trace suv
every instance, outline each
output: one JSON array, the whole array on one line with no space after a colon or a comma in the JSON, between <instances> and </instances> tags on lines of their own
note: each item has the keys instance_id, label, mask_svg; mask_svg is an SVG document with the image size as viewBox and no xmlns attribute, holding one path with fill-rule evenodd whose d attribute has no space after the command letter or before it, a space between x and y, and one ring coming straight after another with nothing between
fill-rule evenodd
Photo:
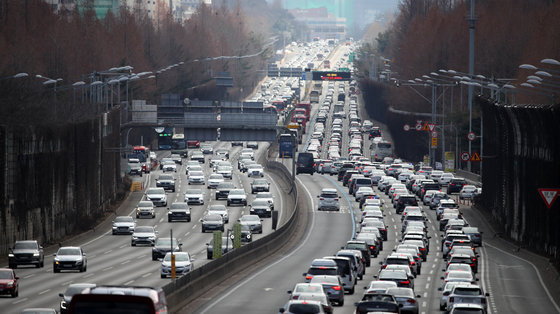
<instances>
[{"instance_id":1,"label":"suv","mask_svg":"<svg viewBox=\"0 0 560 314\"><path fill-rule=\"evenodd\" d=\"M192 221L191 220L191 212L189 207L187 203L181 202L176 202L171 204L171 205L168 209L168 222L171 222L177 220L185 220L188 222Z\"/></svg>"},{"instance_id":2,"label":"suv","mask_svg":"<svg viewBox=\"0 0 560 314\"><path fill-rule=\"evenodd\" d=\"M336 189L332 188L323 188L321 194L322 195L316 196L320 199L319 200L318 210L333 210L340 211L339 196L337 193Z\"/></svg>"},{"instance_id":3,"label":"suv","mask_svg":"<svg viewBox=\"0 0 560 314\"><path fill-rule=\"evenodd\" d=\"M156 187L161 187L165 190L169 190L173 192L175 192L175 179L173 175L165 174L160 174L156 181Z\"/></svg>"},{"instance_id":4,"label":"suv","mask_svg":"<svg viewBox=\"0 0 560 314\"><path fill-rule=\"evenodd\" d=\"M168 313L167 304L164 291L160 288L136 286L111 286L107 285L88 288L73 296L68 307L68 313L85 313L96 310L99 313L120 313L130 311L133 304L135 312L142 313Z\"/></svg>"},{"instance_id":5,"label":"suv","mask_svg":"<svg viewBox=\"0 0 560 314\"><path fill-rule=\"evenodd\" d=\"M16 268L20 265L34 265L39 268L44 266L44 255L42 246L39 245L37 240L28 240L24 241L16 241L13 248L10 249L8 254L9 260L9 268Z\"/></svg>"},{"instance_id":6,"label":"suv","mask_svg":"<svg viewBox=\"0 0 560 314\"><path fill-rule=\"evenodd\" d=\"M142 176L142 165L139 159L135 158L130 158L128 161L128 173L129 175L133 175L135 174L141 176Z\"/></svg>"},{"instance_id":7,"label":"suv","mask_svg":"<svg viewBox=\"0 0 560 314\"><path fill-rule=\"evenodd\" d=\"M152 260L156 260L160 258L164 258L167 253L171 251L171 248L173 248L173 252L178 252L182 251L181 246L182 248L182 243L178 243L177 239L175 238L158 238L155 243L154 247L152 249Z\"/></svg>"},{"instance_id":8,"label":"suv","mask_svg":"<svg viewBox=\"0 0 560 314\"><path fill-rule=\"evenodd\" d=\"M313 276L318 275L331 275L335 276L338 275L338 268L337 264L334 260L328 259L313 259L312 263L307 272L303 274L306 283L309 283L313 277Z\"/></svg>"},{"instance_id":9,"label":"suv","mask_svg":"<svg viewBox=\"0 0 560 314\"><path fill-rule=\"evenodd\" d=\"M396 214L401 214L406 206L418 206L417 198L413 195L403 195L401 196L400 196L396 204Z\"/></svg>"}]
</instances>

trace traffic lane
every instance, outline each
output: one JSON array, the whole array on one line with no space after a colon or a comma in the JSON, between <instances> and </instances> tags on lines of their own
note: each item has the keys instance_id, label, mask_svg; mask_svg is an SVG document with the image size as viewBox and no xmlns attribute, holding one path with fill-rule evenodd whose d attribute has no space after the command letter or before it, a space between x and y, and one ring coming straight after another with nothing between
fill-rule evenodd
<instances>
[{"instance_id":1,"label":"traffic lane","mask_svg":"<svg viewBox=\"0 0 560 314\"><path fill-rule=\"evenodd\" d=\"M277 310L287 302L288 298L286 291L293 289L296 283L305 281L302 274L306 272L313 259L335 254L350 237L352 228L349 222L348 213L324 212L317 212L317 196L322 187L332 187L331 183L317 176L302 175L298 177L312 203L307 208L312 216L309 230L301 244L294 250L273 263L260 270L242 281L220 297L214 299L196 313L229 313L238 311L245 313L268 313Z\"/></svg>"}]
</instances>

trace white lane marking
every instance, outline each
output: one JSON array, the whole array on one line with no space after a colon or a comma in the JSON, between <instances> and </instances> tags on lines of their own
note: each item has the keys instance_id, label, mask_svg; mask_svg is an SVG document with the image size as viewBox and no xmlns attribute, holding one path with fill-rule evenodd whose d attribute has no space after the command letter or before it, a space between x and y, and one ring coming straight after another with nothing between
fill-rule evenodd
<instances>
[{"instance_id":1,"label":"white lane marking","mask_svg":"<svg viewBox=\"0 0 560 314\"><path fill-rule=\"evenodd\" d=\"M425 289L429 289L430 285L428 282L425 287L427 288Z\"/></svg>"},{"instance_id":2,"label":"white lane marking","mask_svg":"<svg viewBox=\"0 0 560 314\"><path fill-rule=\"evenodd\" d=\"M96 274L93 273L90 273L84 276L83 277L83 278L87 278L92 277Z\"/></svg>"},{"instance_id":3,"label":"white lane marking","mask_svg":"<svg viewBox=\"0 0 560 314\"><path fill-rule=\"evenodd\" d=\"M537 268L534 264L527 260L517 256L509 253L490 244L489 245L486 241L485 245L488 246L505 254L513 257L526 262L527 263L531 265L537 275L538 278L541 285L545 291L549 299L555 308L558 313L560 313L560 308L551 295L550 292L544 283L540 274Z\"/></svg>"},{"instance_id":4,"label":"white lane marking","mask_svg":"<svg viewBox=\"0 0 560 314\"><path fill-rule=\"evenodd\" d=\"M184 234L186 235L184 236L188 236L190 233L190 232L188 232Z\"/></svg>"},{"instance_id":5,"label":"white lane marking","mask_svg":"<svg viewBox=\"0 0 560 314\"><path fill-rule=\"evenodd\" d=\"M422 303L422 307L426 307L427 303L428 302L424 301Z\"/></svg>"},{"instance_id":6,"label":"white lane marking","mask_svg":"<svg viewBox=\"0 0 560 314\"><path fill-rule=\"evenodd\" d=\"M46 289L48 290L45 290L41 292L38 293L38 295L41 295L46 293L52 290L50 289Z\"/></svg>"},{"instance_id":7,"label":"white lane marking","mask_svg":"<svg viewBox=\"0 0 560 314\"><path fill-rule=\"evenodd\" d=\"M431 281L431 277L429 277L428 276L427 281Z\"/></svg>"},{"instance_id":8,"label":"white lane marking","mask_svg":"<svg viewBox=\"0 0 560 314\"><path fill-rule=\"evenodd\" d=\"M308 242L312 232L309 230L313 230L315 225L315 215L311 215L311 226L307 230L307 234L305 238L296 249L295 249L287 255L257 272L253 275L238 284L213 302L209 305L204 308L200 313L202 314L206 313L213 307L235 292L242 286L251 281L255 278L274 266L293 256ZM313 200L314 200L311 194L307 188L303 184L300 179L296 177L296 178L303 187L311 201L311 208L314 208Z\"/></svg>"},{"instance_id":9,"label":"white lane marking","mask_svg":"<svg viewBox=\"0 0 560 314\"><path fill-rule=\"evenodd\" d=\"M121 265L124 265L130 262L130 260L126 260L122 262L121 261Z\"/></svg>"},{"instance_id":10,"label":"white lane marking","mask_svg":"<svg viewBox=\"0 0 560 314\"><path fill-rule=\"evenodd\" d=\"M151 273L147 273L143 275L142 274L142 278L145 278L151 275Z\"/></svg>"},{"instance_id":11,"label":"white lane marking","mask_svg":"<svg viewBox=\"0 0 560 314\"><path fill-rule=\"evenodd\" d=\"M112 252L112 250L107 250L109 251L104 252L104 254L108 254Z\"/></svg>"},{"instance_id":12,"label":"white lane marking","mask_svg":"<svg viewBox=\"0 0 560 314\"><path fill-rule=\"evenodd\" d=\"M35 274L31 274L23 277L25 279L30 278L34 276L35 276Z\"/></svg>"},{"instance_id":13,"label":"white lane marking","mask_svg":"<svg viewBox=\"0 0 560 314\"><path fill-rule=\"evenodd\" d=\"M124 248L129 246L126 244L122 245L118 248ZM89 257L91 257L90 255Z\"/></svg>"},{"instance_id":14,"label":"white lane marking","mask_svg":"<svg viewBox=\"0 0 560 314\"><path fill-rule=\"evenodd\" d=\"M436 266L436 264L432 264L432 268L435 268Z\"/></svg>"},{"instance_id":15,"label":"white lane marking","mask_svg":"<svg viewBox=\"0 0 560 314\"><path fill-rule=\"evenodd\" d=\"M111 267L108 267L104 269L103 270L103 271L107 271L108 270L113 269L113 266L109 266Z\"/></svg>"},{"instance_id":16,"label":"white lane marking","mask_svg":"<svg viewBox=\"0 0 560 314\"><path fill-rule=\"evenodd\" d=\"M433 274L434 272L433 268L431 271L430 269L430 274ZM435 266L435 265L434 264L434 266Z\"/></svg>"},{"instance_id":17,"label":"white lane marking","mask_svg":"<svg viewBox=\"0 0 560 314\"><path fill-rule=\"evenodd\" d=\"M61 283L61 286L66 286L72 283L74 281L69 281Z\"/></svg>"},{"instance_id":18,"label":"white lane marking","mask_svg":"<svg viewBox=\"0 0 560 314\"><path fill-rule=\"evenodd\" d=\"M13 304L18 304L24 302L28 300L28 298L23 298L17 301L11 303Z\"/></svg>"},{"instance_id":19,"label":"white lane marking","mask_svg":"<svg viewBox=\"0 0 560 314\"><path fill-rule=\"evenodd\" d=\"M131 280L127 282L123 285L127 286L133 283L135 280Z\"/></svg>"},{"instance_id":20,"label":"white lane marking","mask_svg":"<svg viewBox=\"0 0 560 314\"><path fill-rule=\"evenodd\" d=\"M426 293L425 291L423 295L425 299L428 295L427 291Z\"/></svg>"}]
</instances>

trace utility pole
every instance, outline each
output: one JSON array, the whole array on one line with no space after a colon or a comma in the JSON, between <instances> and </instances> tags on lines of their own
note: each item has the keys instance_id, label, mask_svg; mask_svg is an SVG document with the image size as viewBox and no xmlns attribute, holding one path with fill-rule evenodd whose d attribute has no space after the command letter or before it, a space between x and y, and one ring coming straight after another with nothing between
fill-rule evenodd
<instances>
[{"instance_id":1,"label":"utility pole","mask_svg":"<svg viewBox=\"0 0 560 314\"><path fill-rule=\"evenodd\" d=\"M469 77L473 79L474 71L474 41L475 21L474 10L475 0L471 0L470 3L469 31ZM468 87L468 95L469 117L469 133L472 132L472 114L473 92L473 86L469 84ZM472 155L471 140L468 144L469 148L469 155L473 156ZM468 163L468 171L471 171L471 160Z\"/></svg>"}]
</instances>

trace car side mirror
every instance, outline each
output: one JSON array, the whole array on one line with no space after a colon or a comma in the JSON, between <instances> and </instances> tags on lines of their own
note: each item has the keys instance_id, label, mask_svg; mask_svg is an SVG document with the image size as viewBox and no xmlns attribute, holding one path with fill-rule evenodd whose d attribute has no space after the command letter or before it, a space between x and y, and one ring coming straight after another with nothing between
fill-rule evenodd
<instances>
[{"instance_id":1,"label":"car side mirror","mask_svg":"<svg viewBox=\"0 0 560 314\"><path fill-rule=\"evenodd\" d=\"M373 275L372 277L375 279L379 278L378 277L378 275Z\"/></svg>"},{"instance_id":2,"label":"car side mirror","mask_svg":"<svg viewBox=\"0 0 560 314\"><path fill-rule=\"evenodd\" d=\"M288 289L287 294L292 294L292 292L293 291L289 290Z\"/></svg>"},{"instance_id":3,"label":"car side mirror","mask_svg":"<svg viewBox=\"0 0 560 314\"><path fill-rule=\"evenodd\" d=\"M442 277L439 278L443 280L444 280L444 279L443 275Z\"/></svg>"},{"instance_id":4,"label":"car side mirror","mask_svg":"<svg viewBox=\"0 0 560 314\"><path fill-rule=\"evenodd\" d=\"M60 296L58 297L64 297L64 294L62 293L57 294Z\"/></svg>"},{"instance_id":5,"label":"car side mirror","mask_svg":"<svg viewBox=\"0 0 560 314\"><path fill-rule=\"evenodd\" d=\"M183 246L183 243L179 243L178 246Z\"/></svg>"},{"instance_id":6,"label":"car side mirror","mask_svg":"<svg viewBox=\"0 0 560 314\"><path fill-rule=\"evenodd\" d=\"M86 256L86 255L85 251L83 254L82 252L82 256Z\"/></svg>"},{"instance_id":7,"label":"car side mirror","mask_svg":"<svg viewBox=\"0 0 560 314\"><path fill-rule=\"evenodd\" d=\"M489 293L485 293L485 296L489 297L491 295Z\"/></svg>"},{"instance_id":8,"label":"car side mirror","mask_svg":"<svg viewBox=\"0 0 560 314\"><path fill-rule=\"evenodd\" d=\"M479 281L479 278L475 278L475 281Z\"/></svg>"},{"instance_id":9,"label":"car side mirror","mask_svg":"<svg viewBox=\"0 0 560 314\"><path fill-rule=\"evenodd\" d=\"M302 276L306 276L306 273L303 273Z\"/></svg>"},{"instance_id":10,"label":"car side mirror","mask_svg":"<svg viewBox=\"0 0 560 314\"><path fill-rule=\"evenodd\" d=\"M285 311L285 309L284 308L280 308L279 311L279 313L284 313Z\"/></svg>"}]
</instances>

